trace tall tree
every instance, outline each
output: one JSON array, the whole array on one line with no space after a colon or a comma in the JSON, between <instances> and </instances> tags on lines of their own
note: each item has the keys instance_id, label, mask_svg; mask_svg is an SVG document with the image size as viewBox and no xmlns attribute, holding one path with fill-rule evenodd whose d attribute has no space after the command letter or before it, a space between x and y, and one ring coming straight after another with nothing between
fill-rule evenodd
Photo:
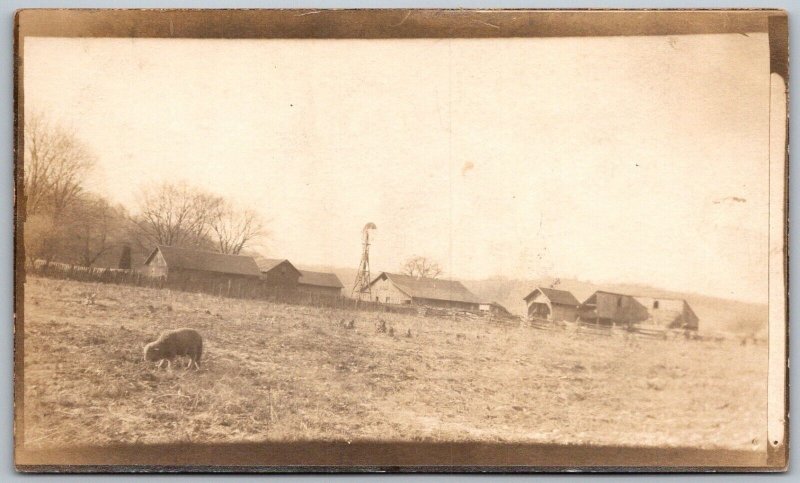
<instances>
[{"instance_id":1,"label":"tall tree","mask_svg":"<svg viewBox=\"0 0 800 483\"><path fill-rule=\"evenodd\" d=\"M124 224L127 215L122 207L111 205L105 198L89 193L85 193L75 200L64 213L62 220L66 236L62 243L67 255L76 263L85 266L93 266L99 258L110 251L113 247L118 245L123 234Z\"/></svg>"},{"instance_id":2,"label":"tall tree","mask_svg":"<svg viewBox=\"0 0 800 483\"><path fill-rule=\"evenodd\" d=\"M82 184L95 162L93 155L85 144L77 138L74 132L59 124L51 122L42 113L34 113L25 117L24 128L24 186L26 214L30 216L46 212L56 218L78 197L82 190Z\"/></svg>"},{"instance_id":3,"label":"tall tree","mask_svg":"<svg viewBox=\"0 0 800 483\"><path fill-rule=\"evenodd\" d=\"M257 213L251 210L237 210L228 203L224 203L210 220L210 227L216 241L216 249L222 253L238 255L243 249L265 235L264 223Z\"/></svg>"},{"instance_id":4,"label":"tall tree","mask_svg":"<svg viewBox=\"0 0 800 483\"><path fill-rule=\"evenodd\" d=\"M401 273L419 278L436 278L441 275L443 271L438 263L422 256L415 255L407 259L401 266Z\"/></svg>"},{"instance_id":5,"label":"tall tree","mask_svg":"<svg viewBox=\"0 0 800 483\"><path fill-rule=\"evenodd\" d=\"M190 186L185 183L165 183L142 190L138 212L132 219L138 229L139 241L142 245L162 245L192 247L208 247L212 243L209 233L212 219L224 203L222 198Z\"/></svg>"}]
</instances>

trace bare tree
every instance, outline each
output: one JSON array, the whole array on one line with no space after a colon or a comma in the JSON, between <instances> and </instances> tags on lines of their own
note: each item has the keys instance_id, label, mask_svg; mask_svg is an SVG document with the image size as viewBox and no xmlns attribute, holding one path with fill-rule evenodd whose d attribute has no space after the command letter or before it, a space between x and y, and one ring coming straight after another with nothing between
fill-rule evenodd
<instances>
[{"instance_id":1,"label":"bare tree","mask_svg":"<svg viewBox=\"0 0 800 483\"><path fill-rule=\"evenodd\" d=\"M238 210L226 203L218 209L214 216L210 221L211 230L215 237L217 250L222 253L238 255L243 249L265 235L264 223L257 213L251 210Z\"/></svg>"},{"instance_id":2,"label":"bare tree","mask_svg":"<svg viewBox=\"0 0 800 483\"><path fill-rule=\"evenodd\" d=\"M200 247L210 244L210 223L224 202L220 197L189 186L184 183L165 183L160 185L143 190L139 205L139 211L132 219L138 230L141 244Z\"/></svg>"},{"instance_id":3,"label":"bare tree","mask_svg":"<svg viewBox=\"0 0 800 483\"><path fill-rule=\"evenodd\" d=\"M78 139L73 132L61 125L50 122L40 113L35 113L25 118L24 129L24 185L26 204L26 214L31 216L39 213L48 212L57 217L81 193L83 181L94 164L94 158L87 146Z\"/></svg>"},{"instance_id":4,"label":"bare tree","mask_svg":"<svg viewBox=\"0 0 800 483\"><path fill-rule=\"evenodd\" d=\"M79 264L85 266L93 266L98 259L112 249L120 240L123 228L123 221L127 216L122 208L113 206L104 198L96 195L85 194L77 199L64 214L67 236L66 242L68 251Z\"/></svg>"},{"instance_id":5,"label":"bare tree","mask_svg":"<svg viewBox=\"0 0 800 483\"><path fill-rule=\"evenodd\" d=\"M421 256L415 255L406 260L401 267L401 273L419 278L436 278L441 275L443 271L438 263Z\"/></svg>"}]
</instances>

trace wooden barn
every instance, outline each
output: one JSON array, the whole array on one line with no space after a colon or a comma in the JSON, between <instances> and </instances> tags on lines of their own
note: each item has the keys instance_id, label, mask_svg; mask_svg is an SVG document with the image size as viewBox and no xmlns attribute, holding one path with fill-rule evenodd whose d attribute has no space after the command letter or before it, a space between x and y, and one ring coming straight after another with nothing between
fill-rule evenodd
<instances>
[{"instance_id":1,"label":"wooden barn","mask_svg":"<svg viewBox=\"0 0 800 483\"><path fill-rule=\"evenodd\" d=\"M440 308L459 309L478 312L481 301L462 284L458 281L417 277L383 272L370 283L373 300L383 303L419 305Z\"/></svg>"},{"instance_id":2,"label":"wooden barn","mask_svg":"<svg viewBox=\"0 0 800 483\"><path fill-rule=\"evenodd\" d=\"M571 292L552 288L537 287L527 295L524 299L527 305L527 315L529 319L535 318L553 321L566 321L573 322L577 319L578 309L580 303Z\"/></svg>"},{"instance_id":3,"label":"wooden barn","mask_svg":"<svg viewBox=\"0 0 800 483\"><path fill-rule=\"evenodd\" d=\"M634 296L602 291L597 291L578 307L579 322L608 326L621 326L626 327L638 324L648 319L650 315L647 308L637 300Z\"/></svg>"},{"instance_id":4,"label":"wooden barn","mask_svg":"<svg viewBox=\"0 0 800 483\"><path fill-rule=\"evenodd\" d=\"M254 259L248 256L231 255L207 251L158 245L146 259L142 271L150 276L165 277L169 280L174 281L179 280L191 282L245 280L258 280L260 276L259 269Z\"/></svg>"},{"instance_id":5,"label":"wooden barn","mask_svg":"<svg viewBox=\"0 0 800 483\"><path fill-rule=\"evenodd\" d=\"M582 322L604 325L627 326L633 325L646 326L661 329L680 329L697 330L699 326L699 319L687 302L683 299L661 298L620 294L602 291L598 291L587 299L579 308L579 317Z\"/></svg>"},{"instance_id":6,"label":"wooden barn","mask_svg":"<svg viewBox=\"0 0 800 483\"><path fill-rule=\"evenodd\" d=\"M342 296L341 292L344 286L336 275L332 273L317 272L313 271L300 270L300 276L298 282L298 290L308 293L330 296Z\"/></svg>"},{"instance_id":7,"label":"wooden barn","mask_svg":"<svg viewBox=\"0 0 800 483\"><path fill-rule=\"evenodd\" d=\"M288 290L297 290L299 279L301 275L300 271L286 259L273 259L257 257L255 261L260 272L261 279L268 285Z\"/></svg>"},{"instance_id":8,"label":"wooden barn","mask_svg":"<svg viewBox=\"0 0 800 483\"><path fill-rule=\"evenodd\" d=\"M655 326L660 328L697 330L699 326L699 319L686 300L682 299L635 296L635 299L647 309L650 316L643 324Z\"/></svg>"}]
</instances>

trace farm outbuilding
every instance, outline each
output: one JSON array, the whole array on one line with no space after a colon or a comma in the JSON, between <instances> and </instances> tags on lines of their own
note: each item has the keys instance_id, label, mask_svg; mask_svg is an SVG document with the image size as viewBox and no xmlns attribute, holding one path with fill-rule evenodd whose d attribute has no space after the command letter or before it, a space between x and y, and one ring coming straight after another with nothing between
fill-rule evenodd
<instances>
[{"instance_id":1,"label":"farm outbuilding","mask_svg":"<svg viewBox=\"0 0 800 483\"><path fill-rule=\"evenodd\" d=\"M544 319L552 321L565 321L574 322L577 317L577 310L580 303L571 292L552 288L537 287L527 295L524 299L527 305L527 314L528 318L535 318Z\"/></svg>"},{"instance_id":2,"label":"farm outbuilding","mask_svg":"<svg viewBox=\"0 0 800 483\"><path fill-rule=\"evenodd\" d=\"M289 290L297 290L299 279L301 275L300 271L286 259L274 259L258 257L255 260L260 271L261 279L268 285Z\"/></svg>"},{"instance_id":3,"label":"farm outbuilding","mask_svg":"<svg viewBox=\"0 0 800 483\"><path fill-rule=\"evenodd\" d=\"M699 325L699 318L685 299L665 298L659 298L640 296L635 296L635 299L645 307L646 307L650 317L642 323L662 328L698 330Z\"/></svg>"},{"instance_id":4,"label":"farm outbuilding","mask_svg":"<svg viewBox=\"0 0 800 483\"><path fill-rule=\"evenodd\" d=\"M335 274L330 273L300 270L300 276L298 282L298 290L308 293L330 296L340 296L343 286L340 280Z\"/></svg>"},{"instance_id":5,"label":"farm outbuilding","mask_svg":"<svg viewBox=\"0 0 800 483\"><path fill-rule=\"evenodd\" d=\"M460 281L420 277L382 272L370 284L373 300L383 303L419 305L440 308L449 308L473 311L478 311L481 303L480 299L469 291Z\"/></svg>"},{"instance_id":6,"label":"farm outbuilding","mask_svg":"<svg viewBox=\"0 0 800 483\"><path fill-rule=\"evenodd\" d=\"M165 277L169 280L174 281L178 280L203 282L207 281L258 280L260 275L259 269L254 259L248 256L232 255L200 250L158 245L145 260L143 272L150 276Z\"/></svg>"},{"instance_id":7,"label":"farm outbuilding","mask_svg":"<svg viewBox=\"0 0 800 483\"><path fill-rule=\"evenodd\" d=\"M631 326L647 320L650 316L646 307L637 300L634 296L602 291L597 291L579 306L578 311L579 322L590 323L606 326Z\"/></svg>"},{"instance_id":8,"label":"farm outbuilding","mask_svg":"<svg viewBox=\"0 0 800 483\"><path fill-rule=\"evenodd\" d=\"M699 325L699 319L687 302L683 299L661 298L620 294L602 291L598 291L588 298L579 308L579 317L582 322L606 325L628 326L633 325L646 325L664 329L682 329L697 330Z\"/></svg>"}]
</instances>

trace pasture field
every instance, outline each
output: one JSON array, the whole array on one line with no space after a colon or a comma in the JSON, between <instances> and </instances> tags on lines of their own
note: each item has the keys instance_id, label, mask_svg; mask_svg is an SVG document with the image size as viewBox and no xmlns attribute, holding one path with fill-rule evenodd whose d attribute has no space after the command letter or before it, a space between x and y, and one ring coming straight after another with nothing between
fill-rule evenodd
<instances>
[{"instance_id":1,"label":"pasture field","mask_svg":"<svg viewBox=\"0 0 800 483\"><path fill-rule=\"evenodd\" d=\"M466 441L671 446L765 450L767 347L726 342L632 339L494 325L484 320L464 320L339 310L230 299L188 293L27 277L24 304L24 440L26 448L117 443L201 442L206 443L276 440L329 440ZM191 326L205 335L205 351L200 371L180 369L160 370L143 360L142 347L163 330ZM382 319L394 334L376 332L375 325ZM87 293L96 293L93 305L86 302Z\"/></svg>"}]
</instances>

